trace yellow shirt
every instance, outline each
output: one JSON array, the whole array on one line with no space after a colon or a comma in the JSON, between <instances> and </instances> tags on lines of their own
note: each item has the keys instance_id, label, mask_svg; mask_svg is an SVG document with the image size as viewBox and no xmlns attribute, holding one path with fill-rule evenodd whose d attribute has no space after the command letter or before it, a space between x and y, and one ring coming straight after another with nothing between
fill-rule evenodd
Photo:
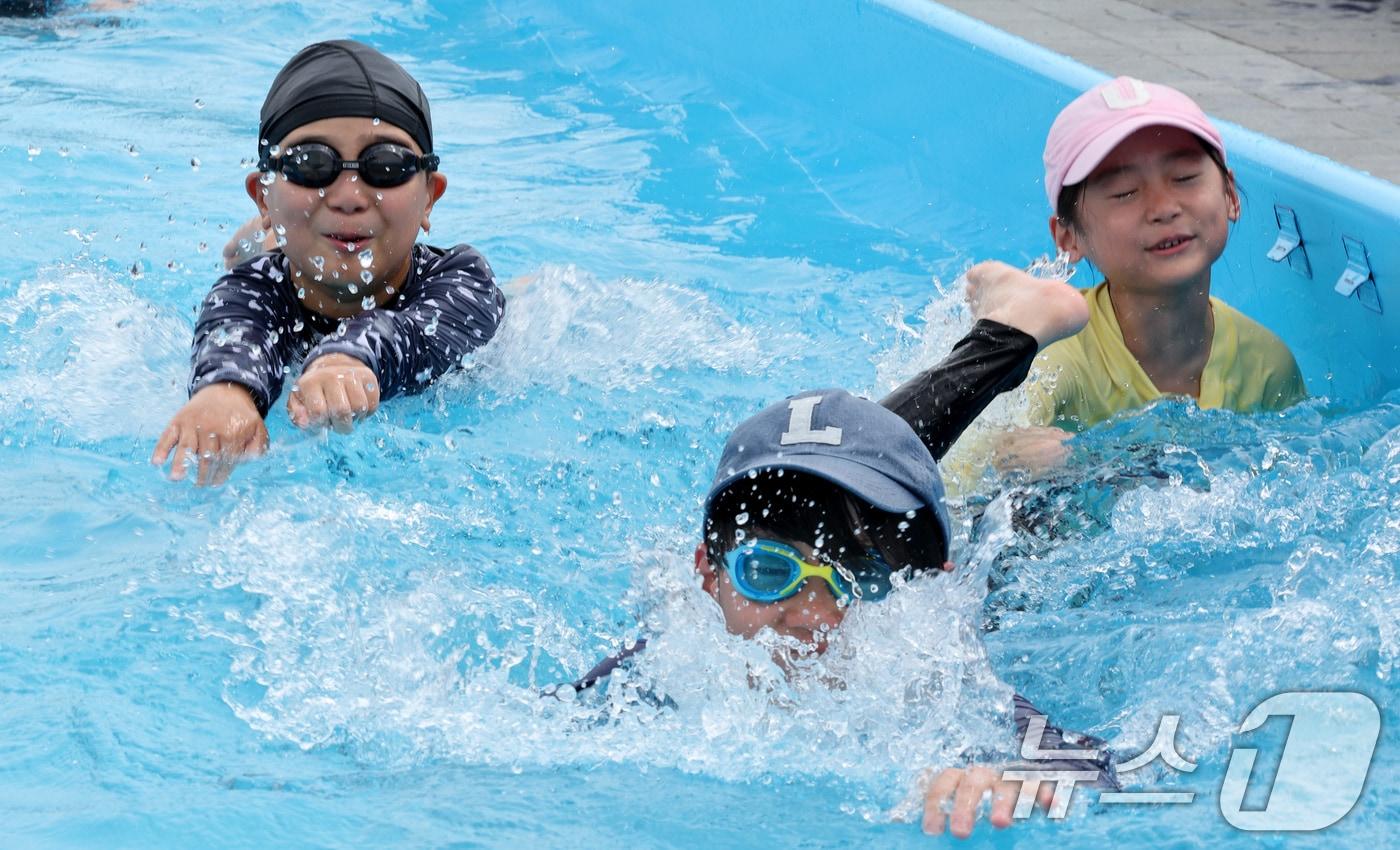
<instances>
[{"instance_id":1,"label":"yellow shirt","mask_svg":"<svg viewBox=\"0 0 1400 850\"><path fill-rule=\"evenodd\" d=\"M1125 345L1105 282L1083 291L1091 311L1088 325L1078 334L1048 346L1037 358L1034 378L1029 386L1031 423L1056 426L1072 431L1082 431L1124 410L1140 407L1163 396ZM1197 403L1203 408L1223 408L1241 412L1282 409L1306 398L1306 388L1292 353L1274 333L1213 296L1214 334L1208 359L1202 373Z\"/></svg>"}]
</instances>

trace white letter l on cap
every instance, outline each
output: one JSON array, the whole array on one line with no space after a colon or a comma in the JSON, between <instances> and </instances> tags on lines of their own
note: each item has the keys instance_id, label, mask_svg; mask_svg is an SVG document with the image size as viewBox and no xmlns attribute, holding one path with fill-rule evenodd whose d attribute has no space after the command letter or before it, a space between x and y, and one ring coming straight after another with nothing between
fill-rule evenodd
<instances>
[{"instance_id":1,"label":"white letter l on cap","mask_svg":"<svg viewBox=\"0 0 1400 850\"><path fill-rule=\"evenodd\" d=\"M817 432L812 429L812 421L814 409L822 400L822 396L817 395L789 400L789 408L791 412L788 428L781 436L780 445L789 445L803 443L811 443L831 445L841 445L842 429L830 425Z\"/></svg>"}]
</instances>

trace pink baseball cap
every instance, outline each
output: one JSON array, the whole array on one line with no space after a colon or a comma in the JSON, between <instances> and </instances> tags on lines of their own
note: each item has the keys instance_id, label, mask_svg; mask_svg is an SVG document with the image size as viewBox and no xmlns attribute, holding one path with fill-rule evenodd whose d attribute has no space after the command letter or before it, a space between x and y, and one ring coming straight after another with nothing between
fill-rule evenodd
<instances>
[{"instance_id":1,"label":"pink baseball cap","mask_svg":"<svg viewBox=\"0 0 1400 850\"><path fill-rule=\"evenodd\" d=\"M1060 112L1050 129L1044 150L1045 188L1052 210L1056 207L1062 187L1082 182L1127 136L1149 125L1177 127L1195 134L1216 149L1224 160L1225 150L1221 134L1191 97L1173 88L1128 77L1119 77L1083 93Z\"/></svg>"}]
</instances>

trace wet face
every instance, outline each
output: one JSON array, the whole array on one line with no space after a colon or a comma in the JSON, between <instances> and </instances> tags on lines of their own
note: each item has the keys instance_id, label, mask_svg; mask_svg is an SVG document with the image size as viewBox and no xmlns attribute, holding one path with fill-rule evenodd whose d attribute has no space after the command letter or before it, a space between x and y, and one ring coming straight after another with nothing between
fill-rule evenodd
<instances>
[{"instance_id":1,"label":"wet face","mask_svg":"<svg viewBox=\"0 0 1400 850\"><path fill-rule=\"evenodd\" d=\"M1175 127L1142 128L1119 144L1086 179L1073 226L1053 217L1050 224L1058 246L1076 260L1087 256L1115 288L1151 294L1184 287L1209 287L1209 268L1224 250L1230 223L1239 217L1239 201L1232 180L1227 180L1193 134Z\"/></svg>"},{"instance_id":2,"label":"wet face","mask_svg":"<svg viewBox=\"0 0 1400 850\"><path fill-rule=\"evenodd\" d=\"M300 186L278 175L265 186L266 176L255 173L247 177L247 191L259 206L263 227L277 236L290 262L295 284L307 291L303 300L310 308L332 314L363 309L366 295L383 305L405 281L419 230L427 231L433 205L446 189L446 179L439 173L415 174L403 185L376 188L365 183L353 170L343 170L331 185L320 189ZM366 148L385 141L423 153L407 131L386 123L360 117L338 117L313 121L290 132L278 144L282 152L298 144L317 142L333 148L343 160L357 159Z\"/></svg>"},{"instance_id":3,"label":"wet face","mask_svg":"<svg viewBox=\"0 0 1400 850\"><path fill-rule=\"evenodd\" d=\"M782 636L796 639L818 654L825 651L830 632L839 626L845 616L846 608L838 603L827 583L819 578L808 577L793 596L774 602L766 603L750 600L735 588L726 569L713 569L706 554L706 547L702 544L696 548L696 570L701 577L704 590L719 604L728 632L750 639L766 628ZM788 544L797 550L805 560L818 561L814 548L803 541L782 538L755 528L756 537Z\"/></svg>"}]
</instances>

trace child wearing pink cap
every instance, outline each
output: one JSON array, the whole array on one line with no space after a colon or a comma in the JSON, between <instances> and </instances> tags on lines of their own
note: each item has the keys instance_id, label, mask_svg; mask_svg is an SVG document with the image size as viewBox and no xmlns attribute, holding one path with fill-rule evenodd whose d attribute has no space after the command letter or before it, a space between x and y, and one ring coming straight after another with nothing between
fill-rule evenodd
<instances>
[{"instance_id":1,"label":"child wearing pink cap","mask_svg":"<svg viewBox=\"0 0 1400 850\"><path fill-rule=\"evenodd\" d=\"M1091 312L1085 330L1046 349L1039 358L1041 378L1032 389L1032 421L1075 432L1166 395L1190 396L1203 408L1223 408L1241 412L1282 409L1306 397L1306 388L1293 356L1278 336L1210 294L1211 266L1221 255L1241 205L1220 133L1192 99L1169 87L1122 77L1092 88L1068 105L1053 123L1044 149L1045 187L1053 213L1048 222L1056 245L1073 260L1088 259L1103 276L1103 282L1083 291ZM1063 453L1063 430L1039 451L1041 459Z\"/></svg>"}]
</instances>

